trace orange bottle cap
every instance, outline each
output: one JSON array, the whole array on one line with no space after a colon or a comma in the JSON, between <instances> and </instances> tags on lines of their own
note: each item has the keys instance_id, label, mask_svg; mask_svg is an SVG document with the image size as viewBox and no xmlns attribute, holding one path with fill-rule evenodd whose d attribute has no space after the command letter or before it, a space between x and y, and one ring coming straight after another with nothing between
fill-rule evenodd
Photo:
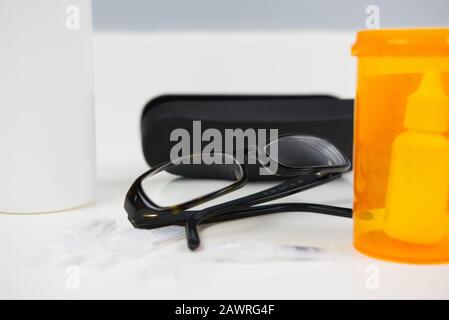
<instances>
[{"instance_id":1,"label":"orange bottle cap","mask_svg":"<svg viewBox=\"0 0 449 320\"><path fill-rule=\"evenodd\" d=\"M361 57L366 56L449 56L449 28L429 28L427 29L386 29L368 30L358 31L356 42L352 48L352 55Z\"/></svg>"}]
</instances>

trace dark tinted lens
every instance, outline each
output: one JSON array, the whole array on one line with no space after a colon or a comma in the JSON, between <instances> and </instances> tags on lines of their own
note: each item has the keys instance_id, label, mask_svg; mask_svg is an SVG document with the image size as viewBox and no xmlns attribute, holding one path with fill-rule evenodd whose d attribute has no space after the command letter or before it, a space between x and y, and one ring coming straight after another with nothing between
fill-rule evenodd
<instances>
[{"instance_id":1,"label":"dark tinted lens","mask_svg":"<svg viewBox=\"0 0 449 320\"><path fill-rule=\"evenodd\" d=\"M169 207L179 205L189 201L208 196L217 191L225 189L241 179L243 175L243 169L232 156L220 154L221 158L216 154L214 159L218 163L204 164L201 155L178 159L174 165L154 175L145 178L142 182L142 188L148 198L161 207ZM213 172L215 179L208 178L206 183L204 179L193 179L176 174L184 175L187 169L188 172L204 172L205 169Z\"/></svg>"},{"instance_id":2,"label":"dark tinted lens","mask_svg":"<svg viewBox=\"0 0 449 320\"><path fill-rule=\"evenodd\" d=\"M267 151L270 157L279 163L287 167L298 169L305 168L303 169L313 168L348 166L348 160L334 145L327 141L318 137L302 135L294 135L282 137L271 143L267 147Z\"/></svg>"}]
</instances>

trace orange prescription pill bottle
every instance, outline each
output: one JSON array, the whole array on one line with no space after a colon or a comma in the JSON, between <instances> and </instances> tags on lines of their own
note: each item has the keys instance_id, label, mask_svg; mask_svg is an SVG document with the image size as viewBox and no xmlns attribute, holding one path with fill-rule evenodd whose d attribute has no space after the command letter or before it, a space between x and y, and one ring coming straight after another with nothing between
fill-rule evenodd
<instances>
[{"instance_id":1,"label":"orange prescription pill bottle","mask_svg":"<svg viewBox=\"0 0 449 320\"><path fill-rule=\"evenodd\" d=\"M358 32L356 42L352 49L352 54L358 57L358 70L355 115L354 190L354 245L357 250L368 255L387 260L412 263L449 263L449 29L420 29L368 30Z\"/></svg>"}]
</instances>

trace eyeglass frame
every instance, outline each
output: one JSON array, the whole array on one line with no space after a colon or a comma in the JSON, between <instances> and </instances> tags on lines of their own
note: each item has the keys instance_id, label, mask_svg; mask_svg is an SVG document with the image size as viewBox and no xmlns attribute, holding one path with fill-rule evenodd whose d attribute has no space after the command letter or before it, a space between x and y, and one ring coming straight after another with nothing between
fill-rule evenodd
<instances>
[{"instance_id":1,"label":"eyeglass frame","mask_svg":"<svg viewBox=\"0 0 449 320\"><path fill-rule=\"evenodd\" d=\"M189 249L196 250L200 244L198 225L204 222L208 223L226 221L268 214L293 211L312 212L348 218L352 218L352 209L319 204L303 203L287 203L252 206L281 198L321 185L339 178L342 174L350 169L351 163L344 154L339 150L346 162L344 166L334 166L294 168L286 166L277 161L278 167L277 176L289 178L289 179L269 188L256 193L229 201L200 210L188 210L194 207L235 191L245 186L248 181L246 163L239 163L232 155L225 153L217 153L233 157L240 169L241 175L237 180L228 186L205 195L177 205L169 206L159 206L146 195L142 185L143 180L178 165L171 161L156 166L139 176L131 186L125 198L124 208L128 214L128 219L134 227L139 228L150 229L173 225L185 225ZM277 137L278 140L283 137L300 135L298 134L287 134ZM189 157L201 156L203 154L189 155ZM327 140L319 138L336 147ZM271 141L265 147L269 146Z\"/></svg>"}]
</instances>

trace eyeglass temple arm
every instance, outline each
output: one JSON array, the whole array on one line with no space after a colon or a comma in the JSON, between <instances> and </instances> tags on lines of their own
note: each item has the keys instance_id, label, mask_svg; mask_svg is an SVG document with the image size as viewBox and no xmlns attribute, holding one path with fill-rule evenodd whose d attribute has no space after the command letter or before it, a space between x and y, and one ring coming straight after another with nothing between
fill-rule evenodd
<instances>
[{"instance_id":1,"label":"eyeglass temple arm","mask_svg":"<svg viewBox=\"0 0 449 320\"><path fill-rule=\"evenodd\" d=\"M205 223L221 222L257 216L285 212L310 212L347 218L352 218L352 209L348 208L333 206L309 203L281 203L279 204L261 205L242 210L235 212L236 211L225 213L220 215L203 221Z\"/></svg>"},{"instance_id":2,"label":"eyeglass temple arm","mask_svg":"<svg viewBox=\"0 0 449 320\"><path fill-rule=\"evenodd\" d=\"M352 209L348 208L310 203L282 203L278 204L260 205L251 207L237 211L233 210L214 217L209 219L205 219L202 223L212 223L236 220L241 219L263 215L285 212L310 212L334 216L346 218L352 218ZM191 210L175 215L176 219L168 225L174 225L185 226L185 223L188 218L199 211L189 211ZM154 224L154 220L150 223L143 221L137 226L140 228L151 228L149 229L166 226L169 224L162 223L161 225Z\"/></svg>"},{"instance_id":3,"label":"eyeglass temple arm","mask_svg":"<svg viewBox=\"0 0 449 320\"><path fill-rule=\"evenodd\" d=\"M208 220L221 215L234 211L234 212L241 211L251 206L270 201L303 191L326 183L341 177L340 173L324 175L323 177L315 174L311 174L303 176L299 176L257 193L241 198L230 201L199 211L191 216L186 222L186 234L188 245L191 250L195 250L199 246L200 242L197 226L204 220Z\"/></svg>"}]
</instances>

